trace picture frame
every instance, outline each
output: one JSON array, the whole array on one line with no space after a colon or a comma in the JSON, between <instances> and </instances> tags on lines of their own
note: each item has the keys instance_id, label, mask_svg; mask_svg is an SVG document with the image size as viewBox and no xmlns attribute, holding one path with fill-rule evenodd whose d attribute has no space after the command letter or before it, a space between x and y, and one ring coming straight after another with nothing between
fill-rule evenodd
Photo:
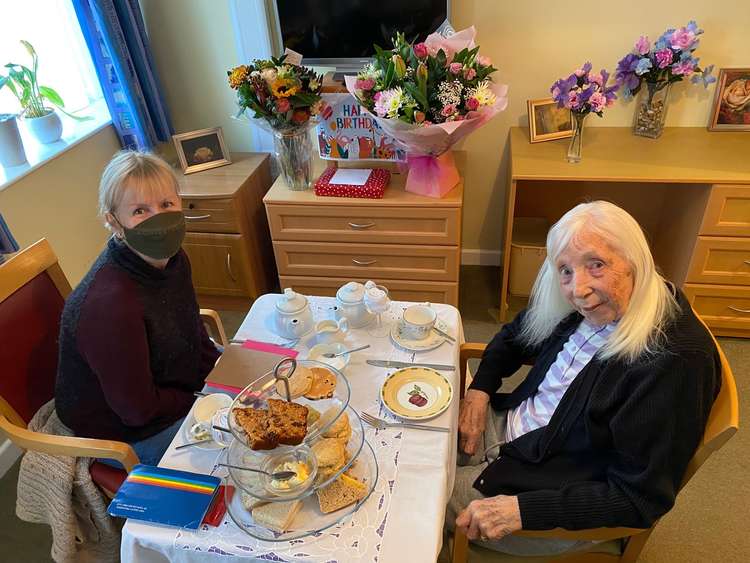
<instances>
[{"instance_id":1,"label":"picture frame","mask_svg":"<svg viewBox=\"0 0 750 563\"><path fill-rule=\"evenodd\" d=\"M221 127L215 127L177 134L172 136L183 173L188 174L226 165L231 164L231 159L224 140Z\"/></svg>"},{"instance_id":2,"label":"picture frame","mask_svg":"<svg viewBox=\"0 0 750 563\"><path fill-rule=\"evenodd\" d=\"M530 138L530 143L534 143L572 137L573 133L573 120L569 109L557 107L557 103L551 98L527 100L528 115Z\"/></svg>"},{"instance_id":3,"label":"picture frame","mask_svg":"<svg viewBox=\"0 0 750 563\"><path fill-rule=\"evenodd\" d=\"M723 68L719 70L709 126L709 131L750 131L750 67L736 68Z\"/></svg>"}]
</instances>

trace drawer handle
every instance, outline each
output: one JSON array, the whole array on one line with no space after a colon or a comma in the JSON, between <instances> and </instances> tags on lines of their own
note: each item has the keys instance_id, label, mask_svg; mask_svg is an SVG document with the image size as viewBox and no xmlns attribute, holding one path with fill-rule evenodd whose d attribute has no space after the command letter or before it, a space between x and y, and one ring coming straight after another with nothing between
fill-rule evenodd
<instances>
[{"instance_id":1,"label":"drawer handle","mask_svg":"<svg viewBox=\"0 0 750 563\"><path fill-rule=\"evenodd\" d=\"M352 258L352 262L357 265L364 266L366 266L374 264L377 262L377 259L367 260L362 260L354 258Z\"/></svg>"},{"instance_id":2,"label":"drawer handle","mask_svg":"<svg viewBox=\"0 0 750 563\"><path fill-rule=\"evenodd\" d=\"M226 259L226 266L229 277L233 280L231 281L237 282L237 280L233 273L231 263L231 254L227 252Z\"/></svg>"},{"instance_id":3,"label":"drawer handle","mask_svg":"<svg viewBox=\"0 0 750 563\"><path fill-rule=\"evenodd\" d=\"M733 311L743 313L750 313L750 309L742 309L737 307L731 306L727 307Z\"/></svg>"},{"instance_id":4,"label":"drawer handle","mask_svg":"<svg viewBox=\"0 0 750 563\"><path fill-rule=\"evenodd\" d=\"M750 265L750 260L744 260L743 262L745 263L743 264Z\"/></svg>"},{"instance_id":5,"label":"drawer handle","mask_svg":"<svg viewBox=\"0 0 750 563\"><path fill-rule=\"evenodd\" d=\"M193 216L189 216L185 215L185 220L190 221L197 221L201 220L210 219L211 215L210 214L206 214L206 215Z\"/></svg>"},{"instance_id":6,"label":"drawer handle","mask_svg":"<svg viewBox=\"0 0 750 563\"><path fill-rule=\"evenodd\" d=\"M375 226L375 222L363 223L357 223L349 222L348 225L353 229L362 230L371 228Z\"/></svg>"}]
</instances>

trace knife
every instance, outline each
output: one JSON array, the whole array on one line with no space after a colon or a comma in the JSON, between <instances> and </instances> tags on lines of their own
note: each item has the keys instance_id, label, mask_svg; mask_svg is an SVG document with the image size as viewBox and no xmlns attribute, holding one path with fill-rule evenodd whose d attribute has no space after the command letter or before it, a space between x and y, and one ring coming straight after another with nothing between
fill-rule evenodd
<instances>
[{"instance_id":1,"label":"knife","mask_svg":"<svg viewBox=\"0 0 750 563\"><path fill-rule=\"evenodd\" d=\"M436 364L417 362L412 363L396 361L382 360L366 360L367 364L379 367L392 368L422 367L424 367L439 370L448 370L455 371L455 365L450 365Z\"/></svg>"}]
</instances>

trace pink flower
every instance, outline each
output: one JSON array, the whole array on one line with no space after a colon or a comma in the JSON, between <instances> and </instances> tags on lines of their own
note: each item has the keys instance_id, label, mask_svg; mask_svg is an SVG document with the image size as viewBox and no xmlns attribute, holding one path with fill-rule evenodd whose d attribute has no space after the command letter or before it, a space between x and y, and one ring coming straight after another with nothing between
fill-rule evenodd
<instances>
[{"instance_id":1,"label":"pink flower","mask_svg":"<svg viewBox=\"0 0 750 563\"><path fill-rule=\"evenodd\" d=\"M464 120L464 116L463 116L459 114L455 114L453 117L453 121L460 121Z\"/></svg>"},{"instance_id":2,"label":"pink flower","mask_svg":"<svg viewBox=\"0 0 750 563\"><path fill-rule=\"evenodd\" d=\"M589 97L589 102L591 106L591 110L596 113L600 112L605 108L607 101L605 96L600 92L596 92Z\"/></svg>"},{"instance_id":3,"label":"pink flower","mask_svg":"<svg viewBox=\"0 0 750 563\"><path fill-rule=\"evenodd\" d=\"M577 68L574 72L574 74L578 77L580 77L587 73L586 72L585 70L581 68Z\"/></svg>"},{"instance_id":4,"label":"pink flower","mask_svg":"<svg viewBox=\"0 0 750 563\"><path fill-rule=\"evenodd\" d=\"M473 97L469 97L466 102L466 106L469 111L474 111L478 109L480 104L478 100Z\"/></svg>"},{"instance_id":5,"label":"pink flower","mask_svg":"<svg viewBox=\"0 0 750 563\"><path fill-rule=\"evenodd\" d=\"M413 48L415 56L420 59L428 57L428 49L426 44L423 42L415 44Z\"/></svg>"},{"instance_id":6,"label":"pink flower","mask_svg":"<svg viewBox=\"0 0 750 563\"><path fill-rule=\"evenodd\" d=\"M560 93L560 91L559 87L555 86L552 91L552 97L555 98L559 97Z\"/></svg>"},{"instance_id":7,"label":"pink flower","mask_svg":"<svg viewBox=\"0 0 750 563\"><path fill-rule=\"evenodd\" d=\"M280 98L275 101L276 108L278 112L282 113L286 113L290 109L291 105L287 98Z\"/></svg>"},{"instance_id":8,"label":"pink flower","mask_svg":"<svg viewBox=\"0 0 750 563\"><path fill-rule=\"evenodd\" d=\"M414 119L416 123L421 123L425 121L426 116L424 112L420 111L415 111L414 114Z\"/></svg>"},{"instance_id":9,"label":"pink flower","mask_svg":"<svg viewBox=\"0 0 750 563\"><path fill-rule=\"evenodd\" d=\"M373 97L373 100L377 102L380 98L381 96L381 92L379 91L375 93Z\"/></svg>"},{"instance_id":10,"label":"pink flower","mask_svg":"<svg viewBox=\"0 0 750 563\"><path fill-rule=\"evenodd\" d=\"M684 50L691 46L695 39L695 34L691 31L684 27L672 33L670 40L670 46L674 49L679 49Z\"/></svg>"},{"instance_id":11,"label":"pink flower","mask_svg":"<svg viewBox=\"0 0 750 563\"><path fill-rule=\"evenodd\" d=\"M457 62L454 62L449 64L449 70L452 74L457 75L461 73L462 69L462 64Z\"/></svg>"},{"instance_id":12,"label":"pink flower","mask_svg":"<svg viewBox=\"0 0 750 563\"><path fill-rule=\"evenodd\" d=\"M476 73L475 69L471 68L468 68L464 70L464 77L467 81L471 81L472 80L476 77Z\"/></svg>"},{"instance_id":13,"label":"pink flower","mask_svg":"<svg viewBox=\"0 0 750 563\"><path fill-rule=\"evenodd\" d=\"M575 90L573 90L568 93L568 99L563 106L570 109L579 109L579 93Z\"/></svg>"},{"instance_id":14,"label":"pink flower","mask_svg":"<svg viewBox=\"0 0 750 563\"><path fill-rule=\"evenodd\" d=\"M649 52L650 48L650 43L648 37L642 35L638 40L635 45L635 49L638 55L645 55Z\"/></svg>"},{"instance_id":15,"label":"pink flower","mask_svg":"<svg viewBox=\"0 0 750 563\"><path fill-rule=\"evenodd\" d=\"M444 117L448 117L452 115L456 112L456 108L454 104L447 104L442 108L441 113Z\"/></svg>"},{"instance_id":16,"label":"pink flower","mask_svg":"<svg viewBox=\"0 0 750 563\"><path fill-rule=\"evenodd\" d=\"M660 69L664 68L670 64L671 64L673 55L671 49L664 49L656 52L655 56L657 64Z\"/></svg>"},{"instance_id":17,"label":"pink flower","mask_svg":"<svg viewBox=\"0 0 750 563\"><path fill-rule=\"evenodd\" d=\"M367 91L371 90L375 87L375 82L371 77L366 79L357 79L355 84L355 88L360 90Z\"/></svg>"},{"instance_id":18,"label":"pink flower","mask_svg":"<svg viewBox=\"0 0 750 563\"><path fill-rule=\"evenodd\" d=\"M694 69L694 62L689 58L674 65L673 64L672 70L673 74L678 75L687 75L692 73Z\"/></svg>"},{"instance_id":19,"label":"pink flower","mask_svg":"<svg viewBox=\"0 0 750 563\"><path fill-rule=\"evenodd\" d=\"M491 59L488 57L483 55L479 55L476 57L476 61L480 66L487 67L491 65Z\"/></svg>"}]
</instances>

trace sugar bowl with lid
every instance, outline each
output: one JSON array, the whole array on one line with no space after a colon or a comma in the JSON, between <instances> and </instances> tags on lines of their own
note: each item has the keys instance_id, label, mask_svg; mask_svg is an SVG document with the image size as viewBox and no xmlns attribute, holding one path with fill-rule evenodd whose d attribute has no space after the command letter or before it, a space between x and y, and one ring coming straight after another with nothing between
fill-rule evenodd
<instances>
[{"instance_id":1,"label":"sugar bowl with lid","mask_svg":"<svg viewBox=\"0 0 750 563\"><path fill-rule=\"evenodd\" d=\"M276 301L273 322L274 330L278 335L288 339L297 339L309 333L314 328L314 321L312 312L307 299L304 295L295 292L290 288L285 288L282 296Z\"/></svg>"},{"instance_id":2,"label":"sugar bowl with lid","mask_svg":"<svg viewBox=\"0 0 750 563\"><path fill-rule=\"evenodd\" d=\"M373 314L368 311L364 302L365 290L365 286L358 282L351 281L342 286L336 293L336 299L337 303L336 314L337 318L347 317L350 328L360 328L369 324L374 319Z\"/></svg>"}]
</instances>

